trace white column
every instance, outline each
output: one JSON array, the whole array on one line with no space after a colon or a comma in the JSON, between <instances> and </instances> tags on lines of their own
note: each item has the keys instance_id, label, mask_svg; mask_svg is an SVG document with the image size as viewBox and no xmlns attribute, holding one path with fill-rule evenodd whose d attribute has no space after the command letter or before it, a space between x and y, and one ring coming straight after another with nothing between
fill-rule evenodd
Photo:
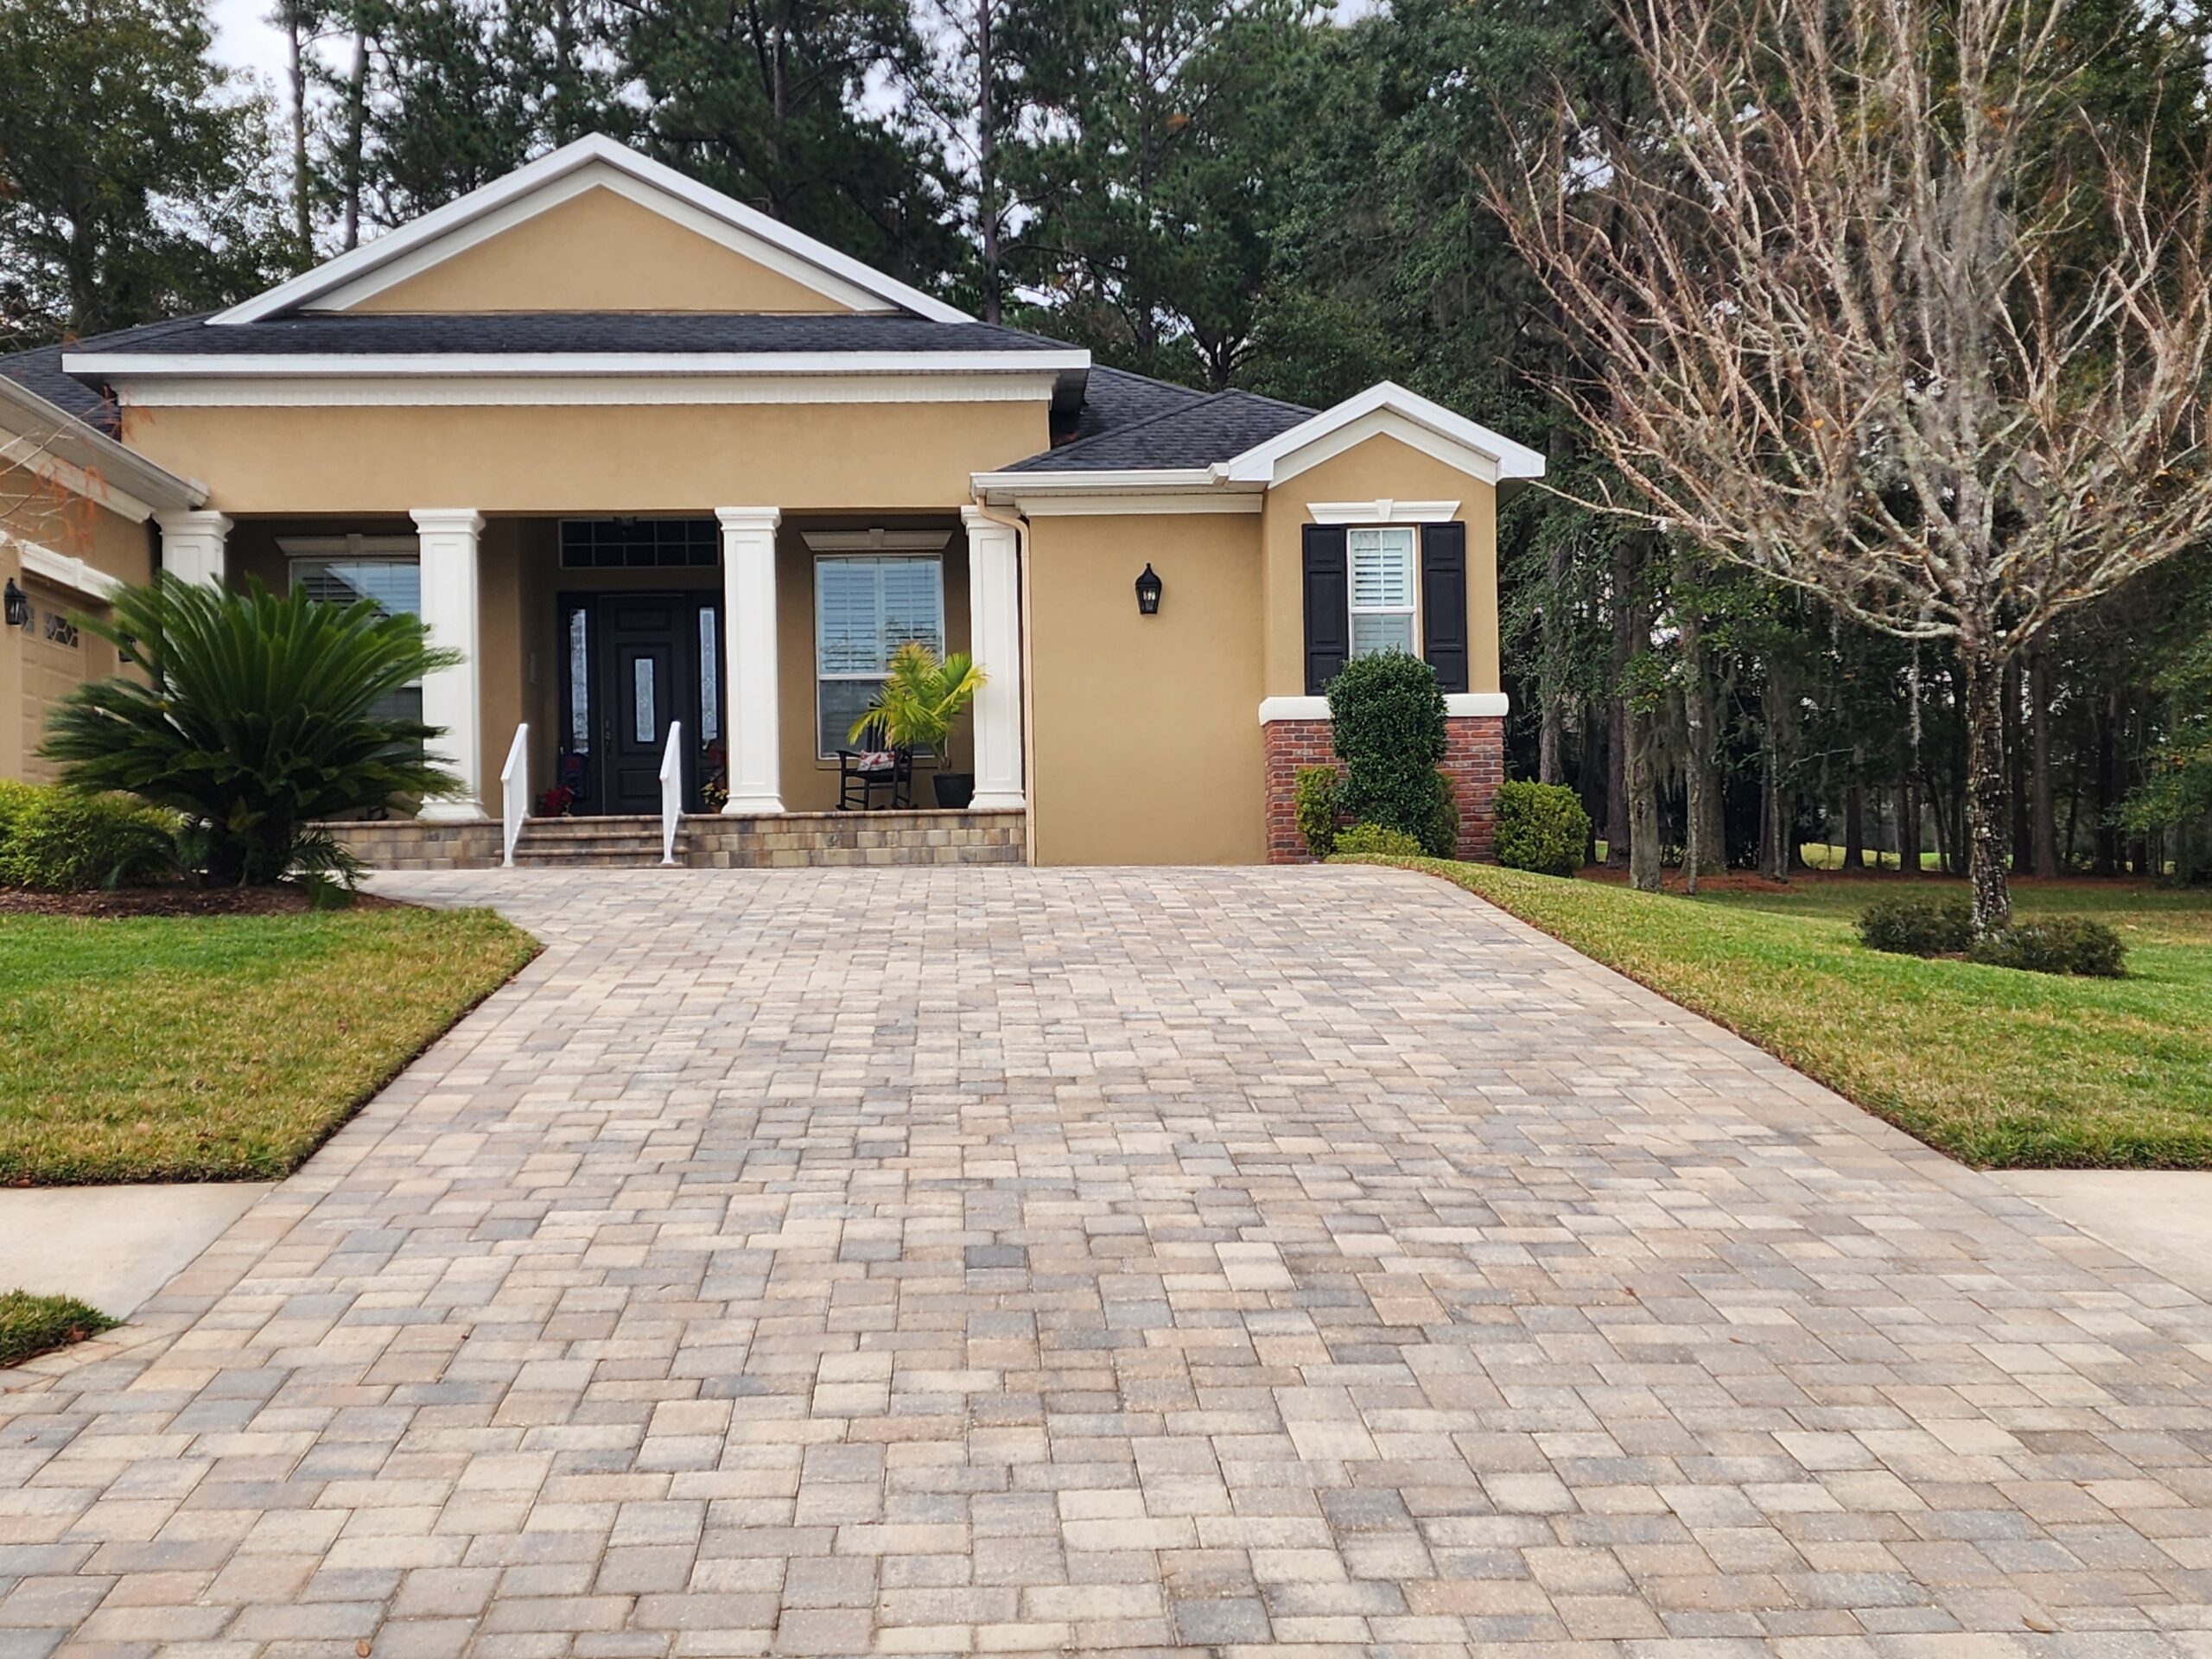
<instances>
[{"instance_id":1,"label":"white column","mask_svg":"<svg viewBox=\"0 0 2212 1659\"><path fill-rule=\"evenodd\" d=\"M962 509L969 543L971 656L988 677L973 705L976 787L972 805L978 809L1022 808L1025 804L1022 734L1022 670L1017 537L1015 529L970 506Z\"/></svg>"},{"instance_id":2,"label":"white column","mask_svg":"<svg viewBox=\"0 0 2212 1659\"><path fill-rule=\"evenodd\" d=\"M422 616L430 645L462 653L460 664L431 671L423 681L423 715L426 724L444 729L430 751L462 779L461 795L423 803L418 817L426 821L463 822L485 819L480 716L479 542L486 520L474 509L415 509L410 515L418 529Z\"/></svg>"},{"instance_id":3,"label":"white column","mask_svg":"<svg viewBox=\"0 0 2212 1659\"><path fill-rule=\"evenodd\" d=\"M782 813L779 732L776 540L781 510L774 507L721 507L715 512L721 525L724 575L724 677L727 699L728 799L722 811L728 815Z\"/></svg>"},{"instance_id":4,"label":"white column","mask_svg":"<svg viewBox=\"0 0 2212 1659\"><path fill-rule=\"evenodd\" d=\"M233 522L219 511L205 510L162 511L153 515L160 531L162 570L183 581L220 589L226 582L226 539Z\"/></svg>"}]
</instances>

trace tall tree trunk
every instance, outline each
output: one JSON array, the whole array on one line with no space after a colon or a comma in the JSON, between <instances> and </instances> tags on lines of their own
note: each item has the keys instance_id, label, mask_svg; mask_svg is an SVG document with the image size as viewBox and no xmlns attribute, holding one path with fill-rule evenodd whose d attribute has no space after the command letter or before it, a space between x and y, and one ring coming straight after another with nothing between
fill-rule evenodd
<instances>
[{"instance_id":1,"label":"tall tree trunk","mask_svg":"<svg viewBox=\"0 0 2212 1659\"><path fill-rule=\"evenodd\" d=\"M976 0L978 92L978 216L983 270L983 321L995 325L1001 321L1001 249L997 178L997 153L993 66L993 11L997 0Z\"/></svg>"},{"instance_id":2,"label":"tall tree trunk","mask_svg":"<svg viewBox=\"0 0 2212 1659\"><path fill-rule=\"evenodd\" d=\"M1920 808L1916 778L1909 765L1904 771L1900 786L1897 840L1900 874L1915 876L1922 873Z\"/></svg>"},{"instance_id":3,"label":"tall tree trunk","mask_svg":"<svg viewBox=\"0 0 2212 1659\"><path fill-rule=\"evenodd\" d=\"M2033 873L2041 878L2054 878L2060 873L2050 748L2050 709L2052 690L2047 654L2040 639L2031 648L2029 659L2029 689L2031 736L2031 805Z\"/></svg>"},{"instance_id":4,"label":"tall tree trunk","mask_svg":"<svg viewBox=\"0 0 2212 1659\"><path fill-rule=\"evenodd\" d=\"M1864 791L1860 778L1860 761L1855 751L1849 764L1845 790L1843 867L1848 870L1865 871L1866 864Z\"/></svg>"},{"instance_id":5,"label":"tall tree trunk","mask_svg":"<svg viewBox=\"0 0 2212 1659\"><path fill-rule=\"evenodd\" d=\"M353 53L347 86L345 155L343 160L342 247L348 251L359 246L364 190L366 86L368 73L368 45L365 28L357 22L353 39Z\"/></svg>"},{"instance_id":6,"label":"tall tree trunk","mask_svg":"<svg viewBox=\"0 0 2212 1659\"><path fill-rule=\"evenodd\" d=\"M2032 840L2030 811L2024 712L2025 677L2017 659L2005 663L2002 680L2000 741L2005 756L2008 814L2008 866L2012 874L2031 874Z\"/></svg>"},{"instance_id":7,"label":"tall tree trunk","mask_svg":"<svg viewBox=\"0 0 2212 1659\"><path fill-rule=\"evenodd\" d=\"M2117 875L2120 846L2119 830L2110 819L2118 803L2117 778L2118 728L2120 721L2120 693L2115 690L2109 691L2095 721L2095 838L2094 874L2107 877Z\"/></svg>"},{"instance_id":8,"label":"tall tree trunk","mask_svg":"<svg viewBox=\"0 0 2212 1659\"><path fill-rule=\"evenodd\" d=\"M1782 776L1783 700L1770 668L1762 701L1763 748L1761 861L1762 872L1771 880L1786 880L1789 874L1790 825L1785 812Z\"/></svg>"},{"instance_id":9,"label":"tall tree trunk","mask_svg":"<svg viewBox=\"0 0 2212 1659\"><path fill-rule=\"evenodd\" d=\"M1628 741L1627 789L1630 815L1630 869L1631 885L1639 891L1658 893L1662 886L1662 846L1655 734L1656 721L1652 714L1631 707L1627 710Z\"/></svg>"},{"instance_id":10,"label":"tall tree trunk","mask_svg":"<svg viewBox=\"0 0 2212 1659\"><path fill-rule=\"evenodd\" d=\"M1685 868L1687 875L1722 873L1726 868L1725 824L1715 752L1718 723L1709 655L1703 639L1702 619L1693 607L1683 607L1681 620L1681 639L1684 665L1683 696L1687 733Z\"/></svg>"},{"instance_id":11,"label":"tall tree trunk","mask_svg":"<svg viewBox=\"0 0 2212 1659\"><path fill-rule=\"evenodd\" d=\"M295 232L302 260L312 259L313 236L308 155L307 119L307 88L304 53L307 22L301 0L286 0L283 11L288 39L291 137L292 183L294 197Z\"/></svg>"},{"instance_id":12,"label":"tall tree trunk","mask_svg":"<svg viewBox=\"0 0 2212 1659\"><path fill-rule=\"evenodd\" d=\"M1966 804L1968 869L1975 936L1980 938L2009 925L2011 916L2007 864L2012 800L2005 754L2003 698L2006 677L2004 664L1987 646L1989 626L1985 622L1961 633L1959 653L1964 681L1967 744Z\"/></svg>"},{"instance_id":13,"label":"tall tree trunk","mask_svg":"<svg viewBox=\"0 0 2212 1659\"><path fill-rule=\"evenodd\" d=\"M1568 696L1568 618L1565 594L1573 571L1575 543L1561 536L1548 550L1541 626L1539 677L1539 780L1551 785L1563 782L1566 775L1564 751ZM1547 437L1552 474L1563 477L1573 454L1573 432L1564 420L1554 421ZM1590 761L1586 745L1582 764L1586 773Z\"/></svg>"},{"instance_id":14,"label":"tall tree trunk","mask_svg":"<svg viewBox=\"0 0 2212 1659\"><path fill-rule=\"evenodd\" d=\"M1608 865L1616 868L1630 866L1633 842L1631 770L1635 738L1624 686L1636 647L1636 607L1633 596L1636 577L1635 537L1623 535L1616 544L1612 557L1611 603L1612 611L1611 734L1611 772L1608 794Z\"/></svg>"}]
</instances>

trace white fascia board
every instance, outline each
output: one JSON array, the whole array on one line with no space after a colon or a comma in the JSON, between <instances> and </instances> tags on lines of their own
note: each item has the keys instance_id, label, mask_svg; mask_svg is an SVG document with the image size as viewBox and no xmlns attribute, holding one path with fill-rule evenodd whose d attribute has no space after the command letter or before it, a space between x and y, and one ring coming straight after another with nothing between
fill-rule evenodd
<instances>
[{"instance_id":1,"label":"white fascia board","mask_svg":"<svg viewBox=\"0 0 2212 1659\"><path fill-rule=\"evenodd\" d=\"M971 490L977 500L1011 505L1029 516L1096 516L1132 513L1257 513L1265 499L1260 489L1227 485L1215 467L1050 472L1027 471L972 474Z\"/></svg>"},{"instance_id":2,"label":"white fascia board","mask_svg":"<svg viewBox=\"0 0 2212 1659\"><path fill-rule=\"evenodd\" d=\"M126 405L137 409L237 407L346 408L696 406L1009 403L1050 404L1057 380L1052 374L739 374L704 375L662 372L650 375L532 376L529 375L304 376L291 378L118 378L116 383Z\"/></svg>"},{"instance_id":3,"label":"white fascia board","mask_svg":"<svg viewBox=\"0 0 2212 1659\"><path fill-rule=\"evenodd\" d=\"M1421 442L1418 446L1487 482L1542 477L1546 461L1536 452L1393 383L1384 381L1226 462L1224 474L1231 480L1279 485L1319 461L1382 431L1402 436L1406 428L1416 429L1442 441L1441 446Z\"/></svg>"},{"instance_id":4,"label":"white fascia board","mask_svg":"<svg viewBox=\"0 0 2212 1659\"><path fill-rule=\"evenodd\" d=\"M1259 704L1259 722L1263 725L1291 721L1327 721L1331 716L1326 696L1268 696ZM1503 693L1462 693L1445 695L1446 716L1503 718L1510 713L1510 697Z\"/></svg>"},{"instance_id":5,"label":"white fascia board","mask_svg":"<svg viewBox=\"0 0 2212 1659\"><path fill-rule=\"evenodd\" d=\"M156 510L196 507L207 498L206 486L175 476L48 400L0 376L0 463L22 468L139 524L147 521Z\"/></svg>"},{"instance_id":6,"label":"white fascia board","mask_svg":"<svg viewBox=\"0 0 2212 1659\"><path fill-rule=\"evenodd\" d=\"M1418 501L1381 499L1373 501L1306 503L1306 515L1315 524L1328 525L1423 524L1449 523L1458 518L1461 503L1457 500Z\"/></svg>"},{"instance_id":7,"label":"white fascia board","mask_svg":"<svg viewBox=\"0 0 2212 1659\"><path fill-rule=\"evenodd\" d=\"M917 375L1050 375L1088 370L1088 352L1072 351L684 353L501 353L285 354L65 353L64 372L119 381L190 378L382 378L489 375L541 377L654 377Z\"/></svg>"},{"instance_id":8,"label":"white fascia board","mask_svg":"<svg viewBox=\"0 0 2212 1659\"><path fill-rule=\"evenodd\" d=\"M79 558L63 554L0 529L0 543L15 548L23 574L78 593L99 602L106 602L124 582Z\"/></svg>"},{"instance_id":9,"label":"white fascia board","mask_svg":"<svg viewBox=\"0 0 2212 1659\"><path fill-rule=\"evenodd\" d=\"M462 231L484 217L595 164L620 173L891 304L935 321L974 321L969 315L866 265L601 134L588 135L411 222L212 318L215 325L251 322L307 305L428 245Z\"/></svg>"}]
</instances>

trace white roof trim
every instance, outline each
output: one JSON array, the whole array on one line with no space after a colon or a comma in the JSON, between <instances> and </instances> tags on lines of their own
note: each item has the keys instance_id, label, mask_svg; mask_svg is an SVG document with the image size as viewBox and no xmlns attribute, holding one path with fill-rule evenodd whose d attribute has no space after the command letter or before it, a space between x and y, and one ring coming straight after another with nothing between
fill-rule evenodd
<instances>
[{"instance_id":1,"label":"white roof trim","mask_svg":"<svg viewBox=\"0 0 2212 1659\"><path fill-rule=\"evenodd\" d=\"M806 376L1006 374L1054 375L1088 370L1089 353L1074 349L1038 351L683 353L173 353L115 352L69 352L62 358L65 372L115 380L200 378L391 378L499 376L632 377Z\"/></svg>"},{"instance_id":2,"label":"white roof trim","mask_svg":"<svg viewBox=\"0 0 2212 1659\"><path fill-rule=\"evenodd\" d=\"M1023 470L972 474L970 486L978 497L1042 496L1053 494L1123 493L1208 492L1218 487L1221 481L1211 469L1202 467L1068 471Z\"/></svg>"},{"instance_id":3,"label":"white roof trim","mask_svg":"<svg viewBox=\"0 0 2212 1659\"><path fill-rule=\"evenodd\" d=\"M1373 501L1306 503L1307 516L1318 525L1421 524L1449 523L1458 518L1461 504L1459 500L1400 500L1382 497Z\"/></svg>"},{"instance_id":4,"label":"white roof trim","mask_svg":"<svg viewBox=\"0 0 2212 1659\"><path fill-rule=\"evenodd\" d=\"M855 290L894 307L938 321L972 321L968 315L886 275L602 135L588 135L452 202L210 319L217 326L255 321L347 294L352 303L469 246L489 232L473 230L480 221L542 193L553 192L543 206L517 213L505 222L518 223L594 183L606 183L609 170L645 188L621 194L696 230L699 220L671 210L677 203L789 258L776 268L834 299ZM452 245L375 283L371 277L450 238ZM553 188L588 168L598 176L554 193ZM746 251L768 263L764 252Z\"/></svg>"},{"instance_id":5,"label":"white roof trim","mask_svg":"<svg viewBox=\"0 0 2212 1659\"><path fill-rule=\"evenodd\" d=\"M137 523L144 523L157 509L194 506L207 499L206 486L175 476L73 414L10 379L0 376L0 467L17 466Z\"/></svg>"},{"instance_id":6,"label":"white roof trim","mask_svg":"<svg viewBox=\"0 0 2212 1659\"><path fill-rule=\"evenodd\" d=\"M12 545L17 551L21 569L25 575L74 591L97 601L105 602L124 582L79 558L63 554L0 529L0 543Z\"/></svg>"},{"instance_id":7,"label":"white roof trim","mask_svg":"<svg viewBox=\"0 0 2212 1659\"><path fill-rule=\"evenodd\" d=\"M1484 481L1539 478L1545 473L1545 459L1536 452L1392 383L1384 381L1236 457L1218 469L1227 481L1276 485L1370 436L1384 433L1402 439Z\"/></svg>"}]
</instances>

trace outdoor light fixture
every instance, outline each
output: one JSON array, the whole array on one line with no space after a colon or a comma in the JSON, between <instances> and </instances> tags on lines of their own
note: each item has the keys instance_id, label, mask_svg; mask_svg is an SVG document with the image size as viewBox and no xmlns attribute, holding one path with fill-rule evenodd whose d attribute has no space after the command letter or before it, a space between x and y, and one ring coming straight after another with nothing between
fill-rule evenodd
<instances>
[{"instance_id":1,"label":"outdoor light fixture","mask_svg":"<svg viewBox=\"0 0 2212 1659\"><path fill-rule=\"evenodd\" d=\"M1158 614L1163 589L1163 582L1148 563L1135 584L1140 613L1147 616Z\"/></svg>"},{"instance_id":2,"label":"outdoor light fixture","mask_svg":"<svg viewBox=\"0 0 2212 1659\"><path fill-rule=\"evenodd\" d=\"M4 592L5 621L9 627L26 626L31 620L31 606L28 596L11 577L7 581ZM1156 605L1156 590L1154 601Z\"/></svg>"}]
</instances>

